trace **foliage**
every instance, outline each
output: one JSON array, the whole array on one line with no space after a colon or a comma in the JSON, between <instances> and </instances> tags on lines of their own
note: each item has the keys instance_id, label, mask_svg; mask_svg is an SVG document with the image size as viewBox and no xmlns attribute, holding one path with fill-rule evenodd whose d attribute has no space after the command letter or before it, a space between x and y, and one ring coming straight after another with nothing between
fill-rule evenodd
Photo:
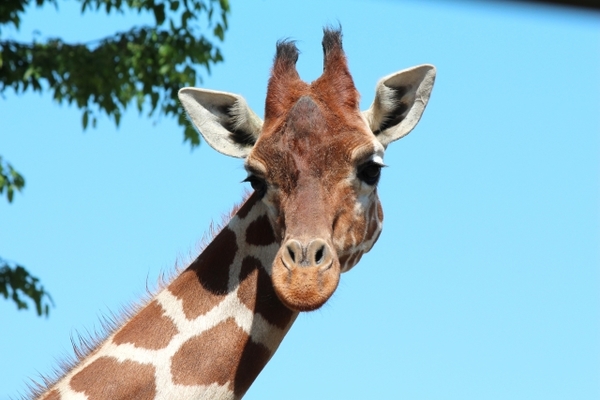
<instances>
[{"instance_id":1,"label":"foliage","mask_svg":"<svg viewBox=\"0 0 600 400\"><path fill-rule=\"evenodd\" d=\"M0 93L11 87L18 93L31 89L41 92L46 86L53 94L53 98L60 103L74 104L82 110L82 123L85 130L90 122L95 127L99 113L105 113L119 125L123 111L134 102L141 113L145 103L150 105L149 115L159 108L165 116L176 116L184 131L184 141L189 142L192 148L200 144L200 136L186 121L180 110L177 93L180 88L186 86L195 86L200 78L198 68L203 67L209 72L212 65L223 60L220 50L209 38L200 32L200 16L204 15L212 36L222 42L227 26L228 0L80 0L82 13L92 9L123 13L126 9L152 13L156 25L133 27L127 31L89 43L67 43L59 38L53 38L45 42L22 43L11 40L0 40ZM4 0L0 6L0 24L11 24L18 28L24 11L30 0ZM38 6L48 3L56 5L58 0L34 0Z\"/></svg>"},{"instance_id":2,"label":"foliage","mask_svg":"<svg viewBox=\"0 0 600 400\"><path fill-rule=\"evenodd\" d=\"M118 127L123 112L134 103L140 113L148 106L150 116L158 109L160 114L176 117L184 132L184 140L193 148L200 144L200 135L186 122L184 114L180 110L177 93L181 87L196 85L200 80L199 67L209 72L212 65L223 60L220 50L213 42L223 41L229 12L229 0L80 0L82 13L103 10L108 14L123 13L128 10L152 14L155 24L151 26L135 26L127 31L86 43L67 43L59 38L51 38L44 42L25 43L13 40L2 40L2 26L13 26L18 29L27 7L34 3L39 7L48 4L58 7L59 0L0 0L0 95L10 87L18 94L30 90L41 92L47 90L51 92L55 101L74 105L82 110L82 125L85 130L90 124L95 127L99 115L103 113L112 118ZM20 310L28 307L20 296L29 297L35 304L38 315L48 315L49 307L45 299L52 301L49 295L39 283L23 266L0 259L0 293L6 298L11 298ZM25 180L14 168L0 158L0 196L5 192L9 203L13 200L14 193L24 188ZM208 38L203 32L209 32Z\"/></svg>"},{"instance_id":3,"label":"foliage","mask_svg":"<svg viewBox=\"0 0 600 400\"><path fill-rule=\"evenodd\" d=\"M25 181L22 175L21 175L8 163L4 163L0 155L0 196L6 191L7 199L9 203L12 202L15 191L21 191L25 184Z\"/></svg>"},{"instance_id":4,"label":"foliage","mask_svg":"<svg viewBox=\"0 0 600 400\"><path fill-rule=\"evenodd\" d=\"M15 265L11 267L10 263L0 258L0 292L6 300L10 297L16 304L18 309L28 309L28 304L20 298L20 294L26 296L34 302L38 316L49 314L49 303L54 303L48 292L46 292L43 286L39 284L39 279L33 276L23 267L19 265Z\"/></svg>"},{"instance_id":5,"label":"foliage","mask_svg":"<svg viewBox=\"0 0 600 400\"><path fill-rule=\"evenodd\" d=\"M0 293L6 299L10 298L14 301L18 309L27 309L28 305L20 296L25 296L34 302L36 309L38 315L49 315L49 305L48 301L53 304L50 296L39 283L39 279L31 275L23 266L8 262L0 257ZM6 196L9 203L12 202L15 191L21 191L25 184L25 180L9 163L3 162L1 155L0 158L0 195L6 191Z\"/></svg>"}]
</instances>

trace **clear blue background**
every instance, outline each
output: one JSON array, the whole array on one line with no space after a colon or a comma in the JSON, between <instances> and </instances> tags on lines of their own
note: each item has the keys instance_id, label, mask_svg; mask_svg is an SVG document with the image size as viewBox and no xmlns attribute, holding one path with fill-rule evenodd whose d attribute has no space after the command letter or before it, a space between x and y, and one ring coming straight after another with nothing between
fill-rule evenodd
<instances>
[{"instance_id":1,"label":"clear blue background","mask_svg":"<svg viewBox=\"0 0 600 400\"><path fill-rule=\"evenodd\" d=\"M430 104L414 133L389 147L380 192L385 214L384 233L375 247L343 280L332 300L317 312L301 315L273 358L248 393L246 399L600 399L600 13L507 2L443 1L234 1L223 51L225 59L201 85L242 94L261 116L268 76L277 39L296 38L302 52L297 67L307 82L321 75L321 26L340 21L344 31L344 44L364 109L372 102L375 82L386 74L421 63L435 63L439 72ZM241 161L223 157L204 144L194 153L182 141L182 131L171 119L139 117L133 109L126 113L118 130L108 118L101 118L97 128L82 133L80 111L53 103L49 94L14 95L10 90L0 100L0 154L26 176L27 186L12 204L0 201L0 255L25 265L40 278L57 303L48 320L17 310L12 302L0 301L0 399L24 392L26 378L49 373L70 350L70 334L98 329L99 317L135 300L178 260L189 260L212 219L218 221L241 197L246 183ZM76 42L96 39L151 19L147 16L80 15L76 3L59 1L60 11L27 9L20 32L3 31L3 36L28 40L37 29L39 37L60 36Z\"/></svg>"}]
</instances>

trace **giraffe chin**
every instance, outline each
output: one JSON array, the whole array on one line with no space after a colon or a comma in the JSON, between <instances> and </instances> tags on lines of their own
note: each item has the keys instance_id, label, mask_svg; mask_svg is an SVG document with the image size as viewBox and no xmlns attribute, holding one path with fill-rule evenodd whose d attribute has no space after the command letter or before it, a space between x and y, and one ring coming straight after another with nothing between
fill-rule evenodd
<instances>
[{"instance_id":1,"label":"giraffe chin","mask_svg":"<svg viewBox=\"0 0 600 400\"><path fill-rule=\"evenodd\" d=\"M335 291L338 285L341 273L339 261L336 259L326 266L291 266L287 265L279 258L274 261L272 272L272 281L275 292L285 306L295 311L312 311L321 307L332 295Z\"/></svg>"}]
</instances>

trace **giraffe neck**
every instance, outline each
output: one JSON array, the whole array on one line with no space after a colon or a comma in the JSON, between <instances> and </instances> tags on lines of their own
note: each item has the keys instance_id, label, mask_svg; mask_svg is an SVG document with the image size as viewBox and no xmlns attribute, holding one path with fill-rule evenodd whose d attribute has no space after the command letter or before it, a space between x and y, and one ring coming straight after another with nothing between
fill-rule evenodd
<instances>
[{"instance_id":1,"label":"giraffe neck","mask_svg":"<svg viewBox=\"0 0 600 400\"><path fill-rule=\"evenodd\" d=\"M41 399L197 399L240 399L272 356L298 314L283 306L276 295L269 276L271 265L280 245L266 214L266 208L256 195L252 195L231 220L190 266L52 388Z\"/></svg>"}]
</instances>

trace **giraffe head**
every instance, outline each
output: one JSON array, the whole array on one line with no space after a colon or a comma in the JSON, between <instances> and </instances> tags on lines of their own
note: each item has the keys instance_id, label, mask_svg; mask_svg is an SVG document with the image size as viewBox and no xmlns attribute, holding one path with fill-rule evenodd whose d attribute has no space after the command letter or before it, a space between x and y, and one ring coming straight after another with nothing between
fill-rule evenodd
<instances>
[{"instance_id":1,"label":"giraffe head","mask_svg":"<svg viewBox=\"0 0 600 400\"><path fill-rule=\"evenodd\" d=\"M429 98L435 78L435 68L430 65L421 65L389 75L378 82L374 101L368 110L361 112L359 108L359 95L354 85L342 47L341 31L325 29L323 41L324 61L323 75L310 84L301 80L295 68L298 52L294 42L279 41L268 85L264 122L249 108L242 96L197 88L184 88L179 93L180 99L192 122L211 146L223 154L244 159L249 182L266 207L271 224L281 246L269 271L275 291L283 303L291 309L302 311L317 309L329 299L338 285L340 274L352 268L373 245L381 232L383 214L376 190L387 145L409 133L419 121Z\"/></svg>"}]
</instances>

